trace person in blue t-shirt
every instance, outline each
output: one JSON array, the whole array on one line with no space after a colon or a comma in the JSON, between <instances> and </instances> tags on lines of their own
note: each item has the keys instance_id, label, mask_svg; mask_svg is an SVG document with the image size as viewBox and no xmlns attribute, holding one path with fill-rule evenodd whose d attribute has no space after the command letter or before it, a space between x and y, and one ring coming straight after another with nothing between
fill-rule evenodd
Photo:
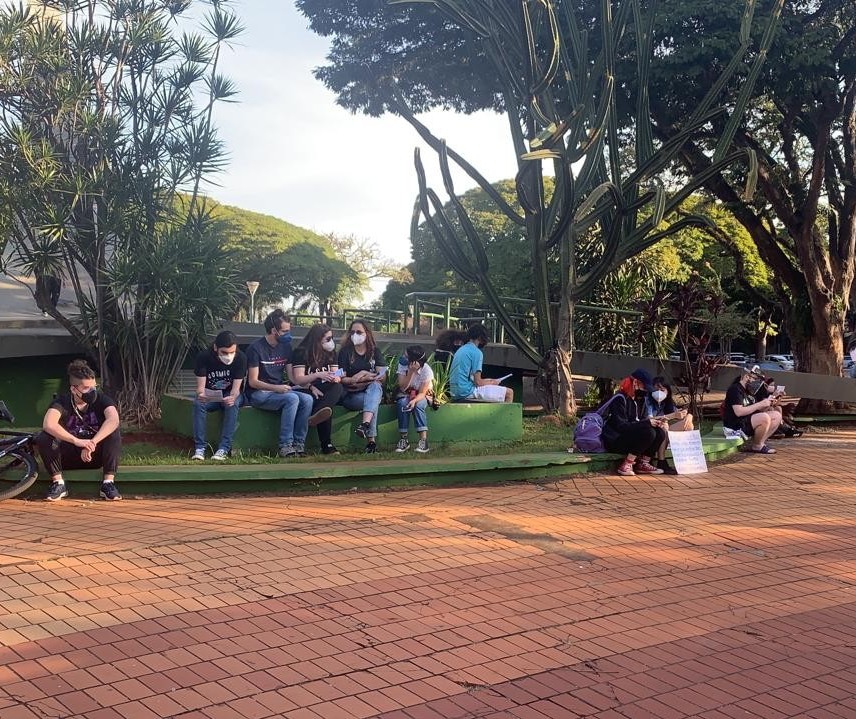
<instances>
[{"instance_id":1,"label":"person in blue t-shirt","mask_svg":"<svg viewBox=\"0 0 856 719\"><path fill-rule=\"evenodd\" d=\"M313 398L306 393L295 391L286 381L292 358L290 319L282 310L277 309L270 313L264 321L266 335L250 345L247 351L247 371L248 398L251 406L261 409L280 412L279 457L306 457L305 444L309 427L330 418L333 410L325 406L312 415Z\"/></svg>"},{"instance_id":2,"label":"person in blue t-shirt","mask_svg":"<svg viewBox=\"0 0 856 719\"><path fill-rule=\"evenodd\" d=\"M513 389L500 386L499 380L482 378L483 355L482 348L488 343L488 334L483 324L474 324L467 329L467 342L455 352L451 363L449 379L451 398L456 401L513 402Z\"/></svg>"}]
</instances>

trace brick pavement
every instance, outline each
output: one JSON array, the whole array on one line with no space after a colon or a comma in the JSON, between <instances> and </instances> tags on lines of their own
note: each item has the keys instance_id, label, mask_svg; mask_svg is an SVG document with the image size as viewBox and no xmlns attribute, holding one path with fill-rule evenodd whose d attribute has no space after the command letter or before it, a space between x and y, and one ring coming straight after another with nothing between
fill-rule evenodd
<instances>
[{"instance_id":1,"label":"brick pavement","mask_svg":"<svg viewBox=\"0 0 856 719\"><path fill-rule=\"evenodd\" d=\"M856 717L856 569L852 457L856 430L781 442L775 457L742 456L698 477L626 478L584 475L550 484L299 497L144 499L111 504L71 499L57 505L11 501L0 504L0 522L5 540L0 556L0 718L7 719L65 718L106 719L265 719L351 719L524 719L594 717L602 719L777 717Z\"/></svg>"}]
</instances>

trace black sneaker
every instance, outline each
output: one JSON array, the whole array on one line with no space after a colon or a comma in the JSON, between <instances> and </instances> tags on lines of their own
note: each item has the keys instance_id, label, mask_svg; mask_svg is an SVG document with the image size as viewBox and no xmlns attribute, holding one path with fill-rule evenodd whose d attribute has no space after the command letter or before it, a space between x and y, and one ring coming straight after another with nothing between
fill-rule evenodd
<instances>
[{"instance_id":1,"label":"black sneaker","mask_svg":"<svg viewBox=\"0 0 856 719\"><path fill-rule=\"evenodd\" d=\"M370 429L370 423L366 422L361 422L355 430L355 434L363 438L366 438Z\"/></svg>"},{"instance_id":2,"label":"black sneaker","mask_svg":"<svg viewBox=\"0 0 856 719\"><path fill-rule=\"evenodd\" d=\"M45 498L46 501L60 501L68 495L68 491L64 482L53 481Z\"/></svg>"},{"instance_id":3,"label":"black sneaker","mask_svg":"<svg viewBox=\"0 0 856 719\"><path fill-rule=\"evenodd\" d=\"M327 455L339 455L340 453L334 445L329 444L322 448L322 454Z\"/></svg>"},{"instance_id":4,"label":"black sneaker","mask_svg":"<svg viewBox=\"0 0 856 719\"><path fill-rule=\"evenodd\" d=\"M122 497L115 485L115 482L109 482L105 481L101 483L99 494L101 498L108 501L117 501L122 499Z\"/></svg>"},{"instance_id":5,"label":"black sneaker","mask_svg":"<svg viewBox=\"0 0 856 719\"><path fill-rule=\"evenodd\" d=\"M364 453L368 454L372 454L377 452L377 445L374 441L370 441L365 448Z\"/></svg>"}]
</instances>

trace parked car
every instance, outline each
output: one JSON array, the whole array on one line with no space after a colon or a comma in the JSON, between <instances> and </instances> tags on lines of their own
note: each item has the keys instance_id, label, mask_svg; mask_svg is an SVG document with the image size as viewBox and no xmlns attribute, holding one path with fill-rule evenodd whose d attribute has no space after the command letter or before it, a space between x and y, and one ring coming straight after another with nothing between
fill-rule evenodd
<instances>
[{"instance_id":1,"label":"parked car","mask_svg":"<svg viewBox=\"0 0 856 719\"><path fill-rule=\"evenodd\" d=\"M780 365L780 369L784 371L794 371L794 364L793 355L781 354L773 354L765 356L765 362L775 363Z\"/></svg>"}]
</instances>

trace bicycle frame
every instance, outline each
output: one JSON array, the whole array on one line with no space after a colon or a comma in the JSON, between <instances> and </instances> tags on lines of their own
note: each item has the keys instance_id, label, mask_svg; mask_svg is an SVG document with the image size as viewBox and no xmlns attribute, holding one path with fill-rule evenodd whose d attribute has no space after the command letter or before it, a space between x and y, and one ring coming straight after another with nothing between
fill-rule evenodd
<instances>
[{"instance_id":1,"label":"bicycle frame","mask_svg":"<svg viewBox=\"0 0 856 719\"><path fill-rule=\"evenodd\" d=\"M33 441L33 435L30 433L7 431L0 431L0 436L11 437L10 439L0 439L0 457L4 456L9 452L13 450L27 445L31 445Z\"/></svg>"}]
</instances>

